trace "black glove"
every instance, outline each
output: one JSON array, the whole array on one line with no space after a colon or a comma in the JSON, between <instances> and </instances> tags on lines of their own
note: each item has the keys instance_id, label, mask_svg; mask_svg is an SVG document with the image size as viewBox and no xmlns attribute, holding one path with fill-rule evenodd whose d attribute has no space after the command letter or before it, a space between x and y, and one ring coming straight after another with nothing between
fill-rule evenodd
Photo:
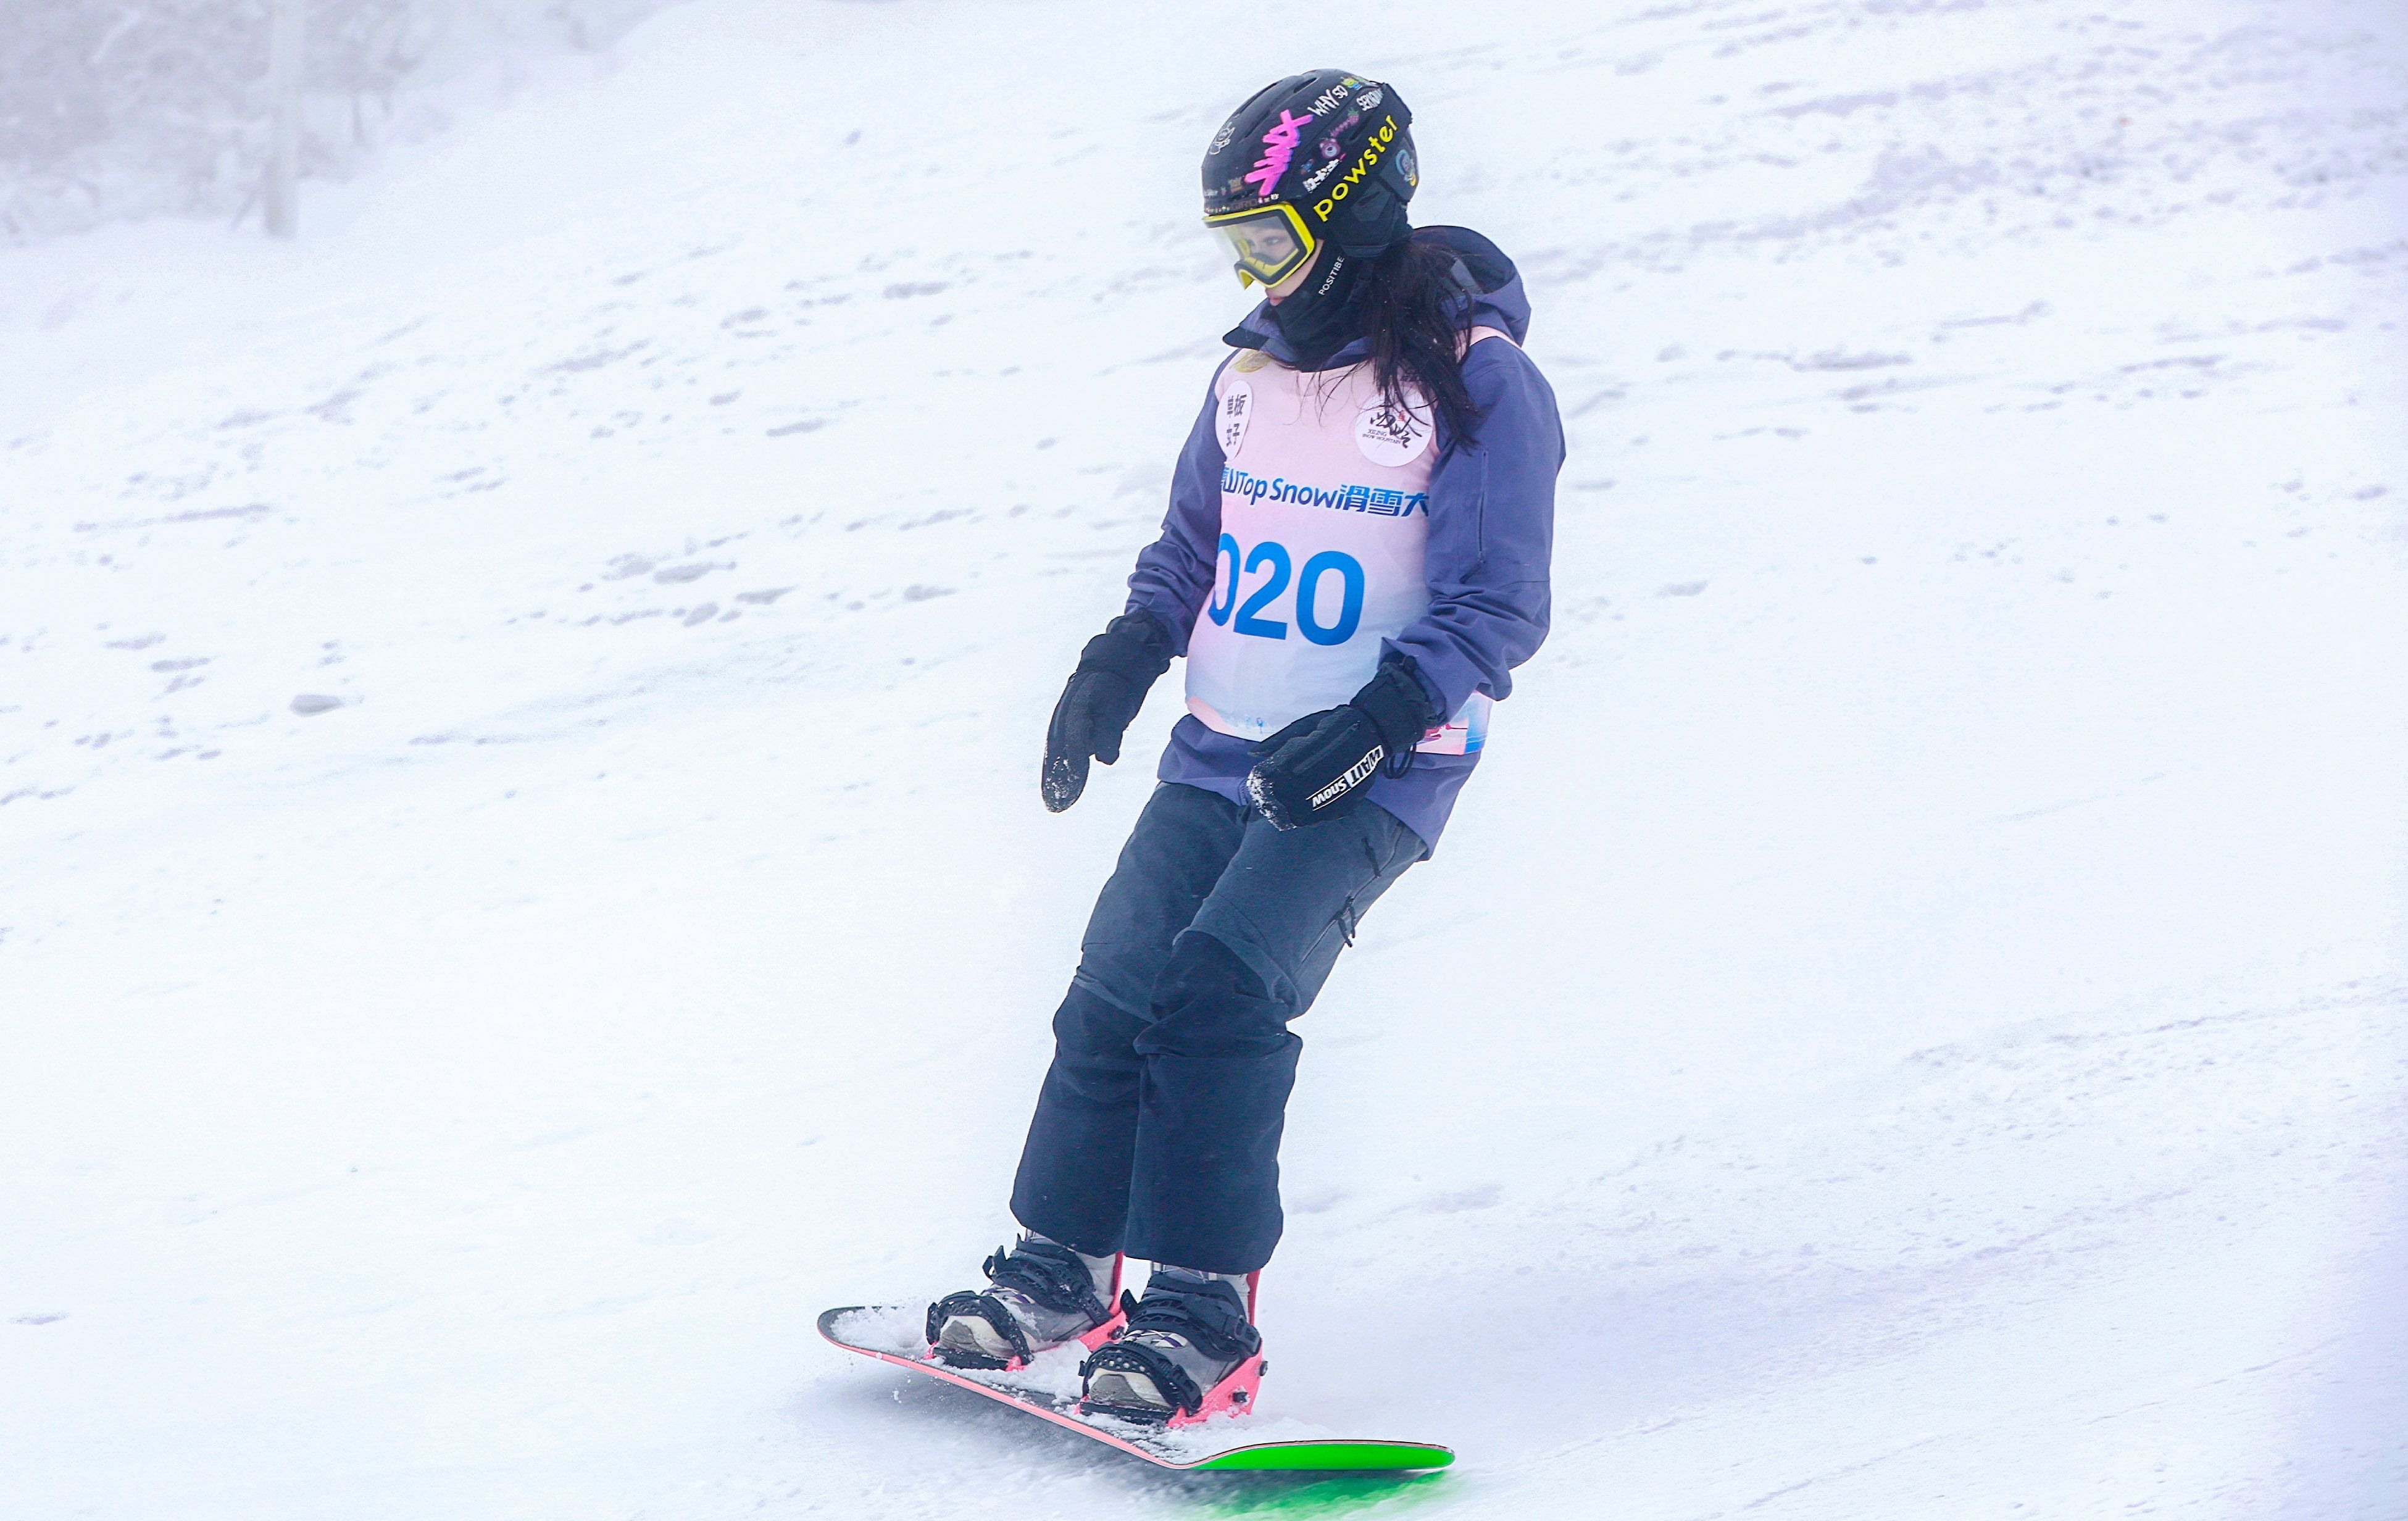
<instances>
[{"instance_id":1,"label":"black glove","mask_svg":"<svg viewBox=\"0 0 2408 1521\"><path fill-rule=\"evenodd\" d=\"M1087 781L1089 756L1110 766L1119 759L1121 739L1140 708L1150 685L1167 669L1171 656L1169 638L1157 620L1140 612L1116 617L1104 632L1089 641L1052 715L1040 779L1040 791L1049 811L1062 812L1078 800Z\"/></svg>"},{"instance_id":2,"label":"black glove","mask_svg":"<svg viewBox=\"0 0 2408 1521\"><path fill-rule=\"evenodd\" d=\"M1257 810L1278 829L1292 829L1347 815L1358 806L1370 782L1383 768L1392 776L1402 776L1412 762L1415 747L1437 718L1411 658L1393 654L1348 704L1303 717L1252 748L1262 758L1248 775L1245 788Z\"/></svg>"}]
</instances>

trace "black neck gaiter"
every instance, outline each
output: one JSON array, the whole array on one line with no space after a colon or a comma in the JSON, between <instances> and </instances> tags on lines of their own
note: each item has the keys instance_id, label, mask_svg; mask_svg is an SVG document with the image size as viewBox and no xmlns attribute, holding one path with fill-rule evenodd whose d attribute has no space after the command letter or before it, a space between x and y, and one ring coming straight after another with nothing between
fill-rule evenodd
<instances>
[{"instance_id":1,"label":"black neck gaiter","mask_svg":"<svg viewBox=\"0 0 2408 1521\"><path fill-rule=\"evenodd\" d=\"M1269 316L1303 371L1323 369L1342 347L1364 334L1363 304L1368 289L1363 279L1370 261L1328 245L1326 265L1314 270L1296 292L1269 307Z\"/></svg>"}]
</instances>

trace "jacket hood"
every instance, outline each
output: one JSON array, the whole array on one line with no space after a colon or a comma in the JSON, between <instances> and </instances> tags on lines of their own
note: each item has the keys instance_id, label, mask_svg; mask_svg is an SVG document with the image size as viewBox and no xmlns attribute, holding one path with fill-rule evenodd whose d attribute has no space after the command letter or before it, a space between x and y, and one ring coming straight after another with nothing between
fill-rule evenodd
<instances>
[{"instance_id":1,"label":"jacket hood","mask_svg":"<svg viewBox=\"0 0 2408 1521\"><path fill-rule=\"evenodd\" d=\"M1416 228L1412 237L1454 252L1469 284L1464 299L1469 306L1468 326L1492 326L1507 333L1517 346L1526 343L1531 309L1516 265L1492 242L1477 232L1451 225ZM1291 367L1297 362L1270 316L1269 302L1265 299L1224 339L1233 347L1259 350ZM1358 362L1369 352L1368 340L1356 339L1339 351L1330 363L1331 368Z\"/></svg>"}]
</instances>

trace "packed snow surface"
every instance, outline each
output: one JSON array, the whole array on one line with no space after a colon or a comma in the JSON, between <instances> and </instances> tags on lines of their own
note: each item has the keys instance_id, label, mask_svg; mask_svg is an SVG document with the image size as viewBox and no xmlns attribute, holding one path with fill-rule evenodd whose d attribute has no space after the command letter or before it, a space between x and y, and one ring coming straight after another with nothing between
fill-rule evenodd
<instances>
[{"instance_id":1,"label":"packed snow surface","mask_svg":"<svg viewBox=\"0 0 2408 1521\"><path fill-rule=\"evenodd\" d=\"M629 35L601 79L552 83L308 203L299 243L161 222L0 254L0 1502L9 1521L1211 1515L1288 1508L1496 1518L2408 1515L2408 22L2394 0L1723 0L1201 7L697 0ZM1226 109L1270 76L1332 62L1395 82L1418 114L1423 220L1478 226L1520 260L1568 429L1550 643L1523 671L1440 853L1383 902L1312 1014L1285 1151L1289 1233L1265 1284L1266 1418L1458 1447L1458 1467L1423 1481L1180 1478L817 1340L818 1310L963 1288L1010 1227L1003 1199L1082 926L1179 707L1174 676L1071 813L1042 811L1036 764L1049 704L1159 517L1169 464L1245 296L1196 225L1195 160Z\"/></svg>"}]
</instances>

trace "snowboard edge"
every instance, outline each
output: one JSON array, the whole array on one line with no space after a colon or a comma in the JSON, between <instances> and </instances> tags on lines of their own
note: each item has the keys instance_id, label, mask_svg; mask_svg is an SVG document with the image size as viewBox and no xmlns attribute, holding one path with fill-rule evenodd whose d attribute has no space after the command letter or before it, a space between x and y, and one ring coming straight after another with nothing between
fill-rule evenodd
<instances>
[{"instance_id":1,"label":"snowboard edge","mask_svg":"<svg viewBox=\"0 0 2408 1521\"><path fill-rule=\"evenodd\" d=\"M1412 1471L1442 1469L1455 1462L1454 1450L1434 1444L1369 1439L1339 1438L1243 1444L1198 1458L1183 1460L1154 1452L1109 1431L1009 1391L967 1377L940 1364L910 1358L843 1340L833 1328L838 1318L875 1307L849 1306L828 1309L817 1318L817 1329L827 1342L847 1351L935 1378L1021 1410L1162 1468L1181 1471Z\"/></svg>"}]
</instances>

